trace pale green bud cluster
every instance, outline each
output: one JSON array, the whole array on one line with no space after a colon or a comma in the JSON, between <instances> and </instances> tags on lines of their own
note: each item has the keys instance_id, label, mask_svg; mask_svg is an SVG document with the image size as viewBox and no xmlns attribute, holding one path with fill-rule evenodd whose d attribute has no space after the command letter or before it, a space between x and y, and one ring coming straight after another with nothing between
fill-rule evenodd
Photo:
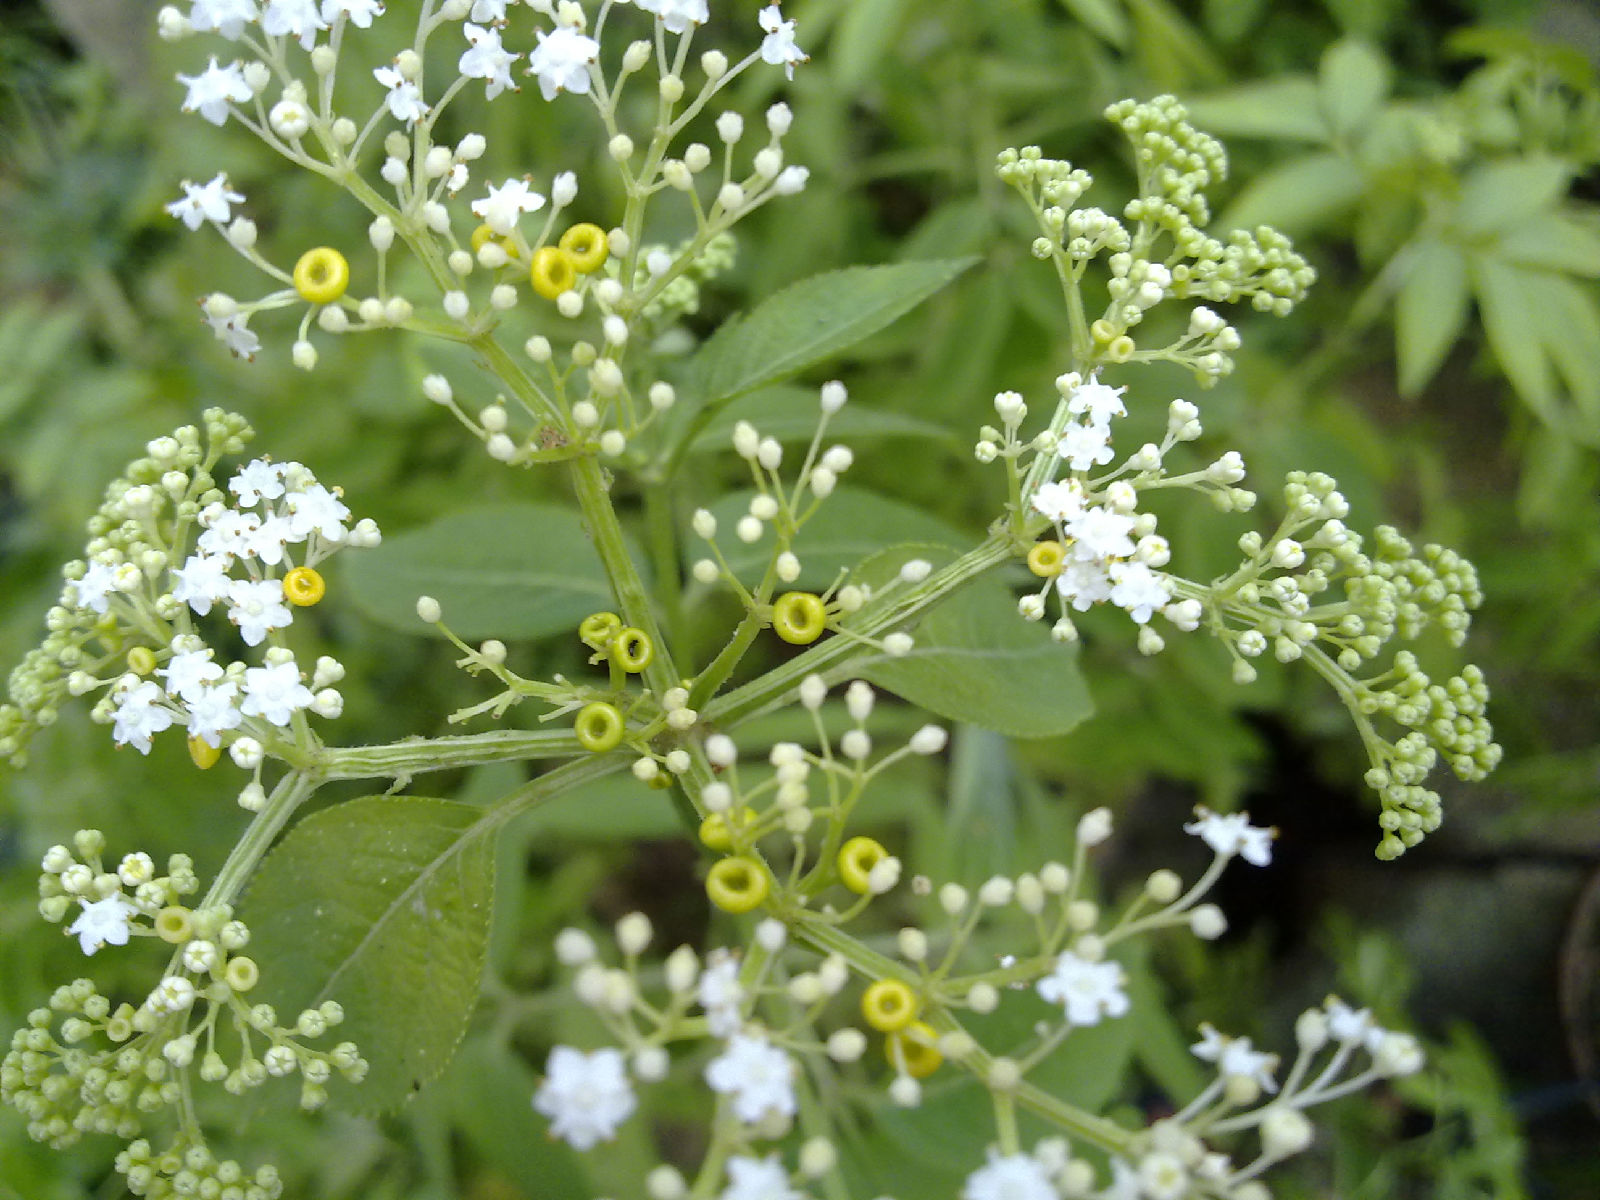
<instances>
[{"instance_id":1,"label":"pale green bud cluster","mask_svg":"<svg viewBox=\"0 0 1600 1200\"><path fill-rule=\"evenodd\" d=\"M640 248L633 287L636 294L650 294L656 277L653 267L665 264L678 271L640 310L643 317L660 327L667 327L682 317L695 314L699 310L701 286L734 267L737 255L737 241L732 233L724 231L711 237L696 250L697 239L691 239L674 247L651 245Z\"/></svg>"},{"instance_id":2,"label":"pale green bud cluster","mask_svg":"<svg viewBox=\"0 0 1600 1200\"><path fill-rule=\"evenodd\" d=\"M170 1197L214 1197L218 1200L275 1200L283 1194L283 1186L276 1167L266 1163L249 1174L238 1162L228 1159L218 1160L203 1141L190 1143L181 1138L160 1154L154 1152L148 1140L142 1138L133 1142L116 1157L115 1166L119 1174L123 1175L132 1194L156 1200L166 1200Z\"/></svg>"},{"instance_id":3,"label":"pale green bud cluster","mask_svg":"<svg viewBox=\"0 0 1600 1200\"><path fill-rule=\"evenodd\" d=\"M1433 682L1410 651L1399 650L1387 670L1363 679L1352 674L1379 657L1394 640L1413 641L1437 627L1452 647L1462 645L1482 596L1475 569L1455 552L1431 543L1418 550L1390 526L1378 526L1370 555L1361 536L1344 526L1348 506L1331 476L1293 471L1283 491L1286 517L1270 539L1252 531L1239 540L1247 559L1233 575L1195 593L1216 618L1211 624L1235 658L1235 679L1246 684L1256 677L1249 660L1270 650L1282 662L1304 659L1334 686L1356 720L1372 763L1365 780L1382 798L1380 857L1393 858L1440 825L1439 796L1422 784L1440 756L1464 780L1481 780L1501 759L1485 712L1489 689L1474 665L1441 684ZM1373 728L1372 717L1384 716L1412 732L1391 741Z\"/></svg>"},{"instance_id":4,"label":"pale green bud cluster","mask_svg":"<svg viewBox=\"0 0 1600 1200\"><path fill-rule=\"evenodd\" d=\"M157 876L151 857L141 851L127 855L110 871L101 860L105 840L99 830L78 830L74 837L75 854L64 845L53 846L44 856L38 885L40 917L51 924L59 924L76 911L74 905L103 901L113 896L124 896L139 917L153 918L163 909L176 904L198 890L199 883L189 854L175 853L168 856L166 874Z\"/></svg>"},{"instance_id":5,"label":"pale green bud cluster","mask_svg":"<svg viewBox=\"0 0 1600 1200\"><path fill-rule=\"evenodd\" d=\"M102 672L121 673L114 666L130 645L148 641L152 630L177 616L183 606L155 584L175 562L188 530L206 505L226 499L209 472L222 455L238 453L254 434L243 417L214 408L203 413L204 429L188 425L148 444L146 455L131 462L123 473L108 485L105 500L88 522L85 558L67 563L62 570L66 585L60 602L46 613L47 636L10 674L7 704L0 704L0 756L19 768L27 764L26 745L37 730L55 723L63 701L86 690ZM90 563L103 564L128 575L129 588L112 597L107 612L97 613L79 603L74 584L83 579Z\"/></svg>"}]
</instances>

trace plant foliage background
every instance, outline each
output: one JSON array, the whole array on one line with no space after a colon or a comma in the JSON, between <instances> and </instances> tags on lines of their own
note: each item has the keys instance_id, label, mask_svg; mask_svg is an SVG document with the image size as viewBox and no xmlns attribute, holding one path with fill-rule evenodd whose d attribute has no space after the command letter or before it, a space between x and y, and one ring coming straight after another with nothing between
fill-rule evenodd
<instances>
[{"instance_id":1,"label":"plant foliage background","mask_svg":"<svg viewBox=\"0 0 1600 1200\"><path fill-rule=\"evenodd\" d=\"M1244 807L1282 830L1276 864L1224 896L1236 928L1220 946L1162 960L1159 974L1210 995L1207 1017L1271 1036L1330 987L1430 1036L1437 1067L1379 1105L1348 1108L1340 1138L1279 1189L1309 1198L1319 1177L1343 1197L1585 1197L1600 1193L1600 687L1600 17L1585 3L1205 0L788 0L818 61L794 82L796 156L814 169L804 195L743 225L737 266L708 292L702 328L822 266L980 256L985 262L830 369L850 381L860 485L878 493L887 540L970 538L1004 498L970 460L969 429L997 388L1037 389L1055 375L1056 302L1047 270L1026 260L1027 228L990 169L998 147L1031 143L1090 167L1115 189L1121 158L1099 111L1115 97L1174 91L1233 154L1221 227L1269 222L1293 235L1322 278L1294 321L1239 318L1249 352L1208 401L1208 425L1268 480L1293 467L1333 472L1365 524L1387 513L1420 538L1450 543L1479 565L1488 599L1475 635L1507 761L1489 784L1446 794L1446 828L1398 865L1374 863L1361 753L1332 696L1285 671L1237 689L1215 649L1177 638L1156 666L1083 620L1095 715L1068 735L1008 745L975 729L957 734L949 788L910 775L883 820L967 879L1018 869L1019 848L1101 802L1119 811L1118 879L1183 853L1160 842L1192 802ZM421 397L418 380L439 361L399 336L340 340L305 387L281 364L246 366L199 329L195 298L241 271L161 211L178 178L219 162L285 242L359 242L364 220L271 163L262 148L177 117L176 63L153 37L154 2L60 0L6 6L0 41L0 662L21 659L105 481L147 439L219 403L248 414L276 455L313 462L394 536L473 495L488 505L562 498L559 481L497 469ZM491 982L471 1033L444 1079L383 1121L262 1111L241 1136L268 1142L308 1195L419 1200L587 1196L604 1186L569 1152L534 1136L526 1101L542 1054L581 1017L557 999L516 999L551 977L550 938L575 909L601 921L643 907L672 938L694 941L706 916L670 809L616 786L515 825L493 851L501 889L490 940ZM41 848L83 825L156 849L175 828L205 874L230 845L241 817L169 742L141 760L71 713L38 742L30 770L0 776L0 1025L14 1028L77 950L35 917L34 868ZM347 741L393 740L475 698L440 643L352 568L346 580L366 605L319 608L320 634L365 686L348 690ZM11 1111L0 1113L0 1197L55 1200L101 1195L108 1164L93 1143L64 1156L31 1145ZM570 650L537 640L572 614L534 611L523 593L498 617L524 667L559 671ZM519 161L538 161L575 136L555 107L548 122L484 130ZM487 767L435 792L471 802L511 783ZM637 1129L611 1156L620 1179L657 1153ZM1235 533L1215 520L1179 531L1186 543L1213 536L1220 559ZM736 486L720 459L705 457L704 500ZM765 414L797 401L781 389L762 395Z\"/></svg>"}]
</instances>

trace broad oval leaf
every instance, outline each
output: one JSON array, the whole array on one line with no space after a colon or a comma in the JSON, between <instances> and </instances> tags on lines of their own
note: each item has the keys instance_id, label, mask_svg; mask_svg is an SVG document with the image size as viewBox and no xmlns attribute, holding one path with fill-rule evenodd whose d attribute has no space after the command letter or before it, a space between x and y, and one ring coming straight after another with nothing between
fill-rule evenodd
<instances>
[{"instance_id":1,"label":"broad oval leaf","mask_svg":"<svg viewBox=\"0 0 1600 1200\"><path fill-rule=\"evenodd\" d=\"M1257 176L1245 187L1217 222L1223 229L1252 229L1264 224L1295 236L1315 229L1354 206L1362 197L1366 182L1360 169L1343 155L1332 151L1318 151L1290 160Z\"/></svg>"},{"instance_id":2,"label":"broad oval leaf","mask_svg":"<svg viewBox=\"0 0 1600 1200\"><path fill-rule=\"evenodd\" d=\"M1574 172L1572 164L1562 159L1540 156L1532 156L1522 159L1491 162L1473 169L1463 181L1455 216L1458 227L1470 238L1487 238L1515 230L1519 224L1553 207L1565 195Z\"/></svg>"},{"instance_id":3,"label":"broad oval leaf","mask_svg":"<svg viewBox=\"0 0 1600 1200\"><path fill-rule=\"evenodd\" d=\"M1346 137L1356 133L1372 118L1389 92L1391 71L1388 61L1369 44L1359 39L1346 38L1329 47L1322 57L1319 79L1321 109L1334 136Z\"/></svg>"},{"instance_id":4,"label":"broad oval leaf","mask_svg":"<svg viewBox=\"0 0 1600 1200\"><path fill-rule=\"evenodd\" d=\"M332 999L343 1005L347 1019L326 1036L326 1045L353 1040L372 1068L360 1086L331 1086L330 1095L343 1107L362 1113L392 1111L444 1070L463 1035L477 997L486 952L493 891L493 843L479 808L435 798L371 796L349 801L311 815L295 826L263 863L244 900L240 914L252 930L250 952L262 969L262 983L250 999L271 1002L287 1024L304 1008Z\"/></svg>"},{"instance_id":5,"label":"broad oval leaf","mask_svg":"<svg viewBox=\"0 0 1600 1200\"><path fill-rule=\"evenodd\" d=\"M588 613L612 606L612 593L603 568L576 512L553 504L519 503L476 508L448 515L426 526L387 538L379 547L346 557L344 575L356 605L376 621L404 632L429 636L435 631L416 617L415 605L418 595L430 595L441 602L445 621L456 635L471 642L484 637L536 638L570 630ZM642 555L632 555L643 570Z\"/></svg>"},{"instance_id":6,"label":"broad oval leaf","mask_svg":"<svg viewBox=\"0 0 1600 1200\"><path fill-rule=\"evenodd\" d=\"M859 673L871 682L949 720L964 722L1013 737L1040 738L1065 734L1093 713L1093 704L1078 665L1077 647L1055 643L1044 624L1021 619L1010 591L993 578L977 578L928 611L912 632L916 643L910 653L898 658L878 657L861 660ZM892 546L864 564L852 578L880 584L893 576L907 559L924 558L939 566L955 556L945 546Z\"/></svg>"},{"instance_id":7,"label":"broad oval leaf","mask_svg":"<svg viewBox=\"0 0 1600 1200\"><path fill-rule=\"evenodd\" d=\"M872 267L853 267L812 276L776 293L745 316L728 321L704 345L693 360L695 379L702 404L714 405L792 375L855 344L883 328L952 281L977 259L915 261Z\"/></svg>"},{"instance_id":8,"label":"broad oval leaf","mask_svg":"<svg viewBox=\"0 0 1600 1200\"><path fill-rule=\"evenodd\" d=\"M1517 265L1591 278L1600 278L1600 223L1552 212L1520 222L1500 239L1497 246L1498 256Z\"/></svg>"},{"instance_id":9,"label":"broad oval leaf","mask_svg":"<svg viewBox=\"0 0 1600 1200\"><path fill-rule=\"evenodd\" d=\"M1240 86L1186 102L1191 120L1197 127L1215 135L1289 139L1319 143L1328 142L1330 132L1322 112L1318 84L1312 78L1296 75Z\"/></svg>"},{"instance_id":10,"label":"broad oval leaf","mask_svg":"<svg viewBox=\"0 0 1600 1200\"><path fill-rule=\"evenodd\" d=\"M1560 425L1549 361L1545 352L1540 312L1548 274L1528 271L1486 255L1475 255L1469 263L1473 289L1491 349L1502 369L1522 400L1543 420L1555 427Z\"/></svg>"},{"instance_id":11,"label":"broad oval leaf","mask_svg":"<svg viewBox=\"0 0 1600 1200\"><path fill-rule=\"evenodd\" d=\"M1434 238L1418 242L1410 252L1406 272L1397 298L1396 327L1400 391L1407 396L1418 394L1434 375L1467 321L1470 296L1466 260L1459 248Z\"/></svg>"}]
</instances>

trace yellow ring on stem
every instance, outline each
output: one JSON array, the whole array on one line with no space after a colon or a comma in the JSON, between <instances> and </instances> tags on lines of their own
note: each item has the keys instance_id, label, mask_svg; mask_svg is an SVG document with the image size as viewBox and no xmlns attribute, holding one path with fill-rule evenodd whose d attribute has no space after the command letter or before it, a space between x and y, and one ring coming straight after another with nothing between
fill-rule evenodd
<instances>
[{"instance_id":1,"label":"yellow ring on stem","mask_svg":"<svg viewBox=\"0 0 1600 1200\"><path fill-rule=\"evenodd\" d=\"M863 895L870 891L869 879L872 868L888 857L888 853L881 843L870 837L858 836L848 840L841 848L837 857L837 866L844 886L851 891Z\"/></svg>"},{"instance_id":2,"label":"yellow ring on stem","mask_svg":"<svg viewBox=\"0 0 1600 1200\"><path fill-rule=\"evenodd\" d=\"M611 639L609 648L611 659L629 673L640 673L646 669L654 657L653 641L646 632L635 627L623 627Z\"/></svg>"},{"instance_id":3,"label":"yellow ring on stem","mask_svg":"<svg viewBox=\"0 0 1600 1200\"><path fill-rule=\"evenodd\" d=\"M567 254L576 271L586 274L591 273L604 264L610 254L606 232L593 223L584 222L573 225L564 232L559 240L559 249Z\"/></svg>"},{"instance_id":4,"label":"yellow ring on stem","mask_svg":"<svg viewBox=\"0 0 1600 1200\"><path fill-rule=\"evenodd\" d=\"M917 1017L920 1007L920 1002L911 987L901 980L889 978L876 981L865 990L861 999L861 1008L865 1022L878 1032L895 1033L907 1028Z\"/></svg>"},{"instance_id":5,"label":"yellow ring on stem","mask_svg":"<svg viewBox=\"0 0 1600 1200\"><path fill-rule=\"evenodd\" d=\"M749 912L761 904L766 898L770 889L770 881L766 871L755 859L744 856L734 856L721 859L711 867L706 880L706 891L711 902L721 910L736 914Z\"/></svg>"},{"instance_id":6,"label":"yellow ring on stem","mask_svg":"<svg viewBox=\"0 0 1600 1200\"><path fill-rule=\"evenodd\" d=\"M816 641L826 629L827 610L820 597L813 593L793 591L782 595L774 602L772 618L773 629L782 640L794 645L805 645Z\"/></svg>"},{"instance_id":7,"label":"yellow ring on stem","mask_svg":"<svg viewBox=\"0 0 1600 1200\"><path fill-rule=\"evenodd\" d=\"M1048 578L1060 575L1064 567L1066 552L1061 542L1052 539L1036 542L1027 554L1027 564L1030 571L1040 578Z\"/></svg>"},{"instance_id":8,"label":"yellow ring on stem","mask_svg":"<svg viewBox=\"0 0 1600 1200\"><path fill-rule=\"evenodd\" d=\"M302 254L294 267L292 276L295 289L301 298L313 304L324 305L336 301L343 296L348 287L350 275L348 262L340 252L330 247L317 247Z\"/></svg>"},{"instance_id":9,"label":"yellow ring on stem","mask_svg":"<svg viewBox=\"0 0 1600 1200\"><path fill-rule=\"evenodd\" d=\"M325 580L318 571L310 567L302 566L291 569L286 573L282 581L285 597L290 604L301 607L308 607L316 604L324 597L326 590Z\"/></svg>"},{"instance_id":10,"label":"yellow ring on stem","mask_svg":"<svg viewBox=\"0 0 1600 1200\"><path fill-rule=\"evenodd\" d=\"M574 726L575 733L581 745L592 753L602 753L614 749L621 742L624 731L624 722L620 712L612 703L597 701L584 706L577 715Z\"/></svg>"},{"instance_id":11,"label":"yellow ring on stem","mask_svg":"<svg viewBox=\"0 0 1600 1200\"><path fill-rule=\"evenodd\" d=\"M531 261L529 271L530 282L534 290L544 298L552 300L571 290L577 282L578 272L571 256L558 247L546 245L535 252Z\"/></svg>"}]
</instances>

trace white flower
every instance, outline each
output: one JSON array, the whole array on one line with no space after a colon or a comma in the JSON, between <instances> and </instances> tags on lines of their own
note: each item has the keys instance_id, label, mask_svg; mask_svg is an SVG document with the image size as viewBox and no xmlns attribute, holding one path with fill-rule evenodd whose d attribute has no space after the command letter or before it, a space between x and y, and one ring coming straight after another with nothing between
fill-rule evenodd
<instances>
[{"instance_id":1,"label":"white flower","mask_svg":"<svg viewBox=\"0 0 1600 1200\"><path fill-rule=\"evenodd\" d=\"M218 339L224 342L235 356L251 360L260 348L260 339L247 326L248 314L236 312L226 316L206 316L207 320Z\"/></svg>"},{"instance_id":2,"label":"white flower","mask_svg":"<svg viewBox=\"0 0 1600 1200\"><path fill-rule=\"evenodd\" d=\"M1058 1200L1059 1194L1051 1183L1049 1175L1041 1163L1029 1155L1017 1154L1002 1157L992 1146L989 1151L987 1164L968 1176L961 1193L961 1200Z\"/></svg>"},{"instance_id":3,"label":"white flower","mask_svg":"<svg viewBox=\"0 0 1600 1200\"><path fill-rule=\"evenodd\" d=\"M166 692L191 702L206 689L206 685L222 677L222 669L212 661L213 651L207 647L197 650L174 653L165 666L154 673L166 679Z\"/></svg>"},{"instance_id":4,"label":"white flower","mask_svg":"<svg viewBox=\"0 0 1600 1200\"><path fill-rule=\"evenodd\" d=\"M227 120L229 102L242 103L251 99L253 93L238 62L231 63L226 67L219 67L216 58L212 57L206 70L197 76L177 75L178 80L189 89L181 111L196 112L206 120L219 126Z\"/></svg>"},{"instance_id":5,"label":"white flower","mask_svg":"<svg viewBox=\"0 0 1600 1200\"><path fill-rule=\"evenodd\" d=\"M207 184L196 185L185 179L181 185L185 193L183 198L165 205L165 209L170 215L183 221L190 230L198 230L207 220L222 224L231 220L231 204L244 202L245 196L229 190L225 173L220 173Z\"/></svg>"},{"instance_id":6,"label":"white flower","mask_svg":"<svg viewBox=\"0 0 1600 1200\"><path fill-rule=\"evenodd\" d=\"M1061 954L1052 973L1038 981L1037 991L1045 1001L1063 1005L1068 1023L1077 1026L1090 1026L1099 1023L1103 1016L1119 1017L1129 1011L1130 1003L1124 990L1125 974L1121 965L1115 961L1087 962L1068 951Z\"/></svg>"},{"instance_id":7,"label":"white flower","mask_svg":"<svg viewBox=\"0 0 1600 1200\"><path fill-rule=\"evenodd\" d=\"M131 744L142 754L149 754L152 735L170 727L174 721L173 713L165 707L162 687L153 681L144 681L130 687L119 686L116 692L116 710L114 715L113 738L117 745Z\"/></svg>"},{"instance_id":8,"label":"white flower","mask_svg":"<svg viewBox=\"0 0 1600 1200\"><path fill-rule=\"evenodd\" d=\"M555 1046L547 1062L545 1078L533 1099L534 1109L551 1120L550 1133L582 1151L614 1137L617 1126L633 1112L637 1102L624 1070L624 1059L620 1050L607 1048L585 1053L569 1046Z\"/></svg>"},{"instance_id":9,"label":"white flower","mask_svg":"<svg viewBox=\"0 0 1600 1200\"><path fill-rule=\"evenodd\" d=\"M763 1036L737 1034L729 1040L726 1050L706 1066L705 1077L712 1090L732 1096L731 1108L736 1116L747 1123L759 1122L769 1111L790 1117L797 1111L793 1084L793 1063L785 1051L770 1044Z\"/></svg>"},{"instance_id":10,"label":"white flower","mask_svg":"<svg viewBox=\"0 0 1600 1200\"><path fill-rule=\"evenodd\" d=\"M473 6L469 14L470 20L482 24L487 24L492 22L501 23L506 22L508 5L516 0L474 0Z\"/></svg>"},{"instance_id":11,"label":"white flower","mask_svg":"<svg viewBox=\"0 0 1600 1200\"><path fill-rule=\"evenodd\" d=\"M110 594L121 590L119 573L115 567L105 563L96 561L89 564L83 576L72 584L76 598L76 606L103 615L108 611Z\"/></svg>"},{"instance_id":12,"label":"white flower","mask_svg":"<svg viewBox=\"0 0 1600 1200\"><path fill-rule=\"evenodd\" d=\"M1054 522L1063 522L1079 516L1083 510L1083 487L1075 480L1046 482L1036 489L1031 498L1031 507Z\"/></svg>"},{"instance_id":13,"label":"white flower","mask_svg":"<svg viewBox=\"0 0 1600 1200\"><path fill-rule=\"evenodd\" d=\"M508 179L502 186L488 185L488 196L472 202L471 208L496 234L509 235L514 230L521 214L536 212L545 205L545 197L531 189L527 181L522 179Z\"/></svg>"},{"instance_id":14,"label":"white flower","mask_svg":"<svg viewBox=\"0 0 1600 1200\"><path fill-rule=\"evenodd\" d=\"M1277 1092L1277 1083L1271 1076L1277 1065L1278 1059L1276 1055L1255 1051L1249 1038L1233 1038L1221 1034L1209 1024L1201 1024L1202 1041L1190 1047L1191 1051L1197 1058L1217 1064L1221 1075L1225 1077L1239 1077L1253 1079L1265 1092Z\"/></svg>"},{"instance_id":15,"label":"white flower","mask_svg":"<svg viewBox=\"0 0 1600 1200\"><path fill-rule=\"evenodd\" d=\"M207 615L214 602L226 598L230 581L227 573L229 562L228 556L199 553L188 558L183 566L171 572L173 580L172 594L175 600L189 605L197 615Z\"/></svg>"},{"instance_id":16,"label":"white flower","mask_svg":"<svg viewBox=\"0 0 1600 1200\"><path fill-rule=\"evenodd\" d=\"M1126 411L1122 398L1125 388L1111 388L1095 379L1077 386L1068 400L1068 412L1080 415L1087 415L1091 424L1103 427L1108 425L1111 417L1125 415Z\"/></svg>"},{"instance_id":17,"label":"white flower","mask_svg":"<svg viewBox=\"0 0 1600 1200\"><path fill-rule=\"evenodd\" d=\"M1099 561L1092 559L1069 560L1055 582L1058 593L1065 600L1070 602L1076 611L1087 611L1093 604L1110 599L1112 587L1111 579Z\"/></svg>"},{"instance_id":18,"label":"white flower","mask_svg":"<svg viewBox=\"0 0 1600 1200\"><path fill-rule=\"evenodd\" d=\"M423 100L420 88L415 82L406 79L394 67L378 67L373 72L376 81L390 90L385 103L394 118L408 125L412 125L428 113L428 107Z\"/></svg>"},{"instance_id":19,"label":"white flower","mask_svg":"<svg viewBox=\"0 0 1600 1200\"><path fill-rule=\"evenodd\" d=\"M337 494L318 483L313 483L301 489L288 493L285 503L292 540L301 541L315 533L328 543L341 543L347 538L348 532L343 523L351 514Z\"/></svg>"},{"instance_id":20,"label":"white flower","mask_svg":"<svg viewBox=\"0 0 1600 1200\"><path fill-rule=\"evenodd\" d=\"M508 52L503 48L499 32L468 22L463 28L471 47L462 54L458 62L458 71L469 78L480 78L486 81L486 98L492 99L508 88L516 90L509 72L510 64L522 56Z\"/></svg>"},{"instance_id":21,"label":"white flower","mask_svg":"<svg viewBox=\"0 0 1600 1200\"><path fill-rule=\"evenodd\" d=\"M772 4L762 10L758 16L759 25L766 34L760 48L760 57L768 64L785 66L787 78L793 80L795 64L808 61L808 56L794 42L795 20L783 21L778 4Z\"/></svg>"},{"instance_id":22,"label":"white flower","mask_svg":"<svg viewBox=\"0 0 1600 1200\"><path fill-rule=\"evenodd\" d=\"M213 747L220 747L221 733L238 728L242 722L243 716L236 705L239 687L231 681L227 681L201 690L198 694L185 697L188 709L187 728L190 738L198 738Z\"/></svg>"},{"instance_id":23,"label":"white flower","mask_svg":"<svg viewBox=\"0 0 1600 1200\"><path fill-rule=\"evenodd\" d=\"M1110 596L1111 602L1128 611L1133 620L1141 625L1147 623L1154 611L1166 605L1172 599L1170 587L1165 578L1141 562L1113 562L1108 569L1108 574L1113 583Z\"/></svg>"},{"instance_id":24,"label":"white flower","mask_svg":"<svg viewBox=\"0 0 1600 1200\"><path fill-rule=\"evenodd\" d=\"M79 937L80 947L85 955L92 955L104 945L126 945L130 936L130 921L137 911L133 904L118 891L101 900L84 904L79 916L67 927L66 932Z\"/></svg>"},{"instance_id":25,"label":"white flower","mask_svg":"<svg viewBox=\"0 0 1600 1200\"><path fill-rule=\"evenodd\" d=\"M286 727L295 711L308 707L314 699L313 694L301 681L297 664L292 659L275 665L246 669L245 674L245 697L240 709L243 714L260 717L275 725Z\"/></svg>"},{"instance_id":26,"label":"white flower","mask_svg":"<svg viewBox=\"0 0 1600 1200\"><path fill-rule=\"evenodd\" d=\"M189 17L190 26L197 32L215 31L227 39L234 40L240 37L246 24L256 21L258 17L257 0L194 0Z\"/></svg>"},{"instance_id":27,"label":"white flower","mask_svg":"<svg viewBox=\"0 0 1600 1200\"><path fill-rule=\"evenodd\" d=\"M789 1176L778 1157L774 1155L761 1159L735 1155L728 1160L726 1168L729 1184L719 1195L718 1200L803 1200L803 1194L791 1188Z\"/></svg>"},{"instance_id":28,"label":"white flower","mask_svg":"<svg viewBox=\"0 0 1600 1200\"><path fill-rule=\"evenodd\" d=\"M709 18L706 0L634 0L641 10L655 14L669 32L680 34L685 32L691 24L704 24Z\"/></svg>"},{"instance_id":29,"label":"white flower","mask_svg":"<svg viewBox=\"0 0 1600 1200\"><path fill-rule=\"evenodd\" d=\"M1328 1019L1328 1029L1334 1038L1343 1043L1365 1042L1371 1040L1374 1033L1383 1034L1368 1009L1355 1010L1336 997L1329 997L1325 1003Z\"/></svg>"},{"instance_id":30,"label":"white flower","mask_svg":"<svg viewBox=\"0 0 1600 1200\"><path fill-rule=\"evenodd\" d=\"M745 993L739 982L739 960L725 950L717 950L712 952L698 982L697 998L707 1015L707 1025L713 1035L720 1038L730 1038L739 1031L742 1025L741 1008Z\"/></svg>"},{"instance_id":31,"label":"white flower","mask_svg":"<svg viewBox=\"0 0 1600 1200\"><path fill-rule=\"evenodd\" d=\"M198 520L203 531L196 540L199 553L228 559L244 555L250 536L259 524L260 518L257 513L240 511L218 502L208 506L200 512Z\"/></svg>"},{"instance_id":32,"label":"white flower","mask_svg":"<svg viewBox=\"0 0 1600 1200\"><path fill-rule=\"evenodd\" d=\"M374 17L384 14L385 7L381 0L321 0L321 15L324 22L331 25L341 16L348 17L351 23L360 28L370 28Z\"/></svg>"},{"instance_id":33,"label":"white flower","mask_svg":"<svg viewBox=\"0 0 1600 1200\"><path fill-rule=\"evenodd\" d=\"M1135 522L1133 516L1117 513L1103 507L1091 507L1066 522L1065 531L1074 540L1073 553L1076 558L1125 558L1134 554L1136 547L1131 535Z\"/></svg>"},{"instance_id":34,"label":"white flower","mask_svg":"<svg viewBox=\"0 0 1600 1200\"><path fill-rule=\"evenodd\" d=\"M315 43L317 32L328 27L318 11L317 0L269 0L261 16L262 30L270 36L292 36L298 38L302 49L309 51Z\"/></svg>"},{"instance_id":35,"label":"white flower","mask_svg":"<svg viewBox=\"0 0 1600 1200\"><path fill-rule=\"evenodd\" d=\"M1083 425L1074 423L1065 428L1057 444L1057 453L1066 461L1073 471L1086 471L1094 466L1109 462L1113 456L1108 427L1097 425Z\"/></svg>"},{"instance_id":36,"label":"white flower","mask_svg":"<svg viewBox=\"0 0 1600 1200\"><path fill-rule=\"evenodd\" d=\"M599 42L571 28L563 26L548 34L538 30L539 44L529 55L528 74L537 75L544 100L552 100L562 90L582 94L590 91L589 65L598 59Z\"/></svg>"},{"instance_id":37,"label":"white flower","mask_svg":"<svg viewBox=\"0 0 1600 1200\"><path fill-rule=\"evenodd\" d=\"M271 500L282 496L285 491L284 477L289 464L274 463L264 459L254 459L238 470L229 481L228 488L244 506L254 506L264 499Z\"/></svg>"},{"instance_id":38,"label":"white flower","mask_svg":"<svg viewBox=\"0 0 1600 1200\"><path fill-rule=\"evenodd\" d=\"M277 579L261 580L230 580L228 589L229 617L239 628L241 636L247 645L256 646L264 640L268 632L286 627L293 622L293 614L285 603L282 581Z\"/></svg>"},{"instance_id":39,"label":"white flower","mask_svg":"<svg viewBox=\"0 0 1600 1200\"><path fill-rule=\"evenodd\" d=\"M239 551L241 558L256 559L267 565L276 565L282 561L285 545L291 541L299 541L304 539L295 536L288 520L275 514L270 514L247 529L242 538Z\"/></svg>"},{"instance_id":40,"label":"white flower","mask_svg":"<svg viewBox=\"0 0 1600 1200\"><path fill-rule=\"evenodd\" d=\"M1197 820L1184 826L1184 831L1199 836L1218 854L1230 856L1239 855L1252 865L1265 866L1271 862L1271 843L1276 834L1276 829L1250 826L1247 813L1217 814L1202 806L1197 806L1196 811Z\"/></svg>"}]
</instances>

